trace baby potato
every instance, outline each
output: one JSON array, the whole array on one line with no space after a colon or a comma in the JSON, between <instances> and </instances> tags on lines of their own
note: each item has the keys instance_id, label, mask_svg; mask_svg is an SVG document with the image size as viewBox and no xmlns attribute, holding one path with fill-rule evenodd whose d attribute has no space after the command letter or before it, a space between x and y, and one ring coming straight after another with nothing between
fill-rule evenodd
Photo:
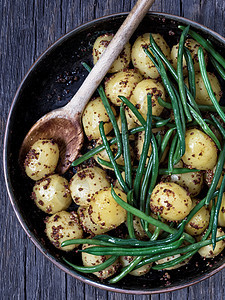
<instances>
[{"instance_id":1,"label":"baby potato","mask_svg":"<svg viewBox=\"0 0 225 300\"><path fill-rule=\"evenodd\" d=\"M145 131L143 131L138 133L138 137L137 137L135 145L136 147L136 157L139 161L140 159L143 147L145 134ZM152 148L151 144L150 144L147 156L147 162L149 158L150 157L152 152Z\"/></svg>"},{"instance_id":2,"label":"baby potato","mask_svg":"<svg viewBox=\"0 0 225 300\"><path fill-rule=\"evenodd\" d=\"M55 174L47 177L41 180L36 182L33 188L32 197L35 203L40 209L46 213L50 214L54 214L60 211L67 209L71 205L72 200L67 180L61 176Z\"/></svg>"},{"instance_id":3,"label":"baby potato","mask_svg":"<svg viewBox=\"0 0 225 300\"><path fill-rule=\"evenodd\" d=\"M134 89L138 83L142 80L142 77L137 70L130 69L126 69L115 74L105 81L105 91L106 95L114 105L119 106L123 102L117 97L119 96L123 96L127 98L128 99L130 99Z\"/></svg>"},{"instance_id":4,"label":"baby potato","mask_svg":"<svg viewBox=\"0 0 225 300\"><path fill-rule=\"evenodd\" d=\"M161 260L156 261L156 264L161 264L169 262L182 256L180 255L182 254L174 254L176 255L169 256L165 258L159 259ZM162 270L171 270L179 268L185 265L190 261L191 257L188 258L181 262L171 267L165 268Z\"/></svg>"},{"instance_id":5,"label":"baby potato","mask_svg":"<svg viewBox=\"0 0 225 300\"><path fill-rule=\"evenodd\" d=\"M212 258L218 255L222 252L225 247L225 241L223 240L222 240L218 242L217 241L215 249L213 251L213 247L212 244L205 246L199 249L198 252L202 257L207 258ZM225 234L223 230L220 228L218 228L217 231L216 237L219 237ZM201 239L200 235L197 239L199 242ZM211 235L210 235L208 239L211 239Z\"/></svg>"},{"instance_id":6,"label":"baby potato","mask_svg":"<svg viewBox=\"0 0 225 300\"><path fill-rule=\"evenodd\" d=\"M127 214L125 209L122 208L114 199L111 194L111 188L106 188L104 189L99 191L94 194L88 210L91 219L94 223L99 225L103 228L111 230L117 227L121 224L126 221ZM114 190L117 195L123 200L127 202L126 195L126 194L119 189L115 188Z\"/></svg>"},{"instance_id":7,"label":"baby potato","mask_svg":"<svg viewBox=\"0 0 225 300\"><path fill-rule=\"evenodd\" d=\"M58 146L53 140L45 139L40 139L34 143L29 151L26 156L24 165L27 176L36 181L41 179L46 176L52 174L55 170L58 162L59 156L59 150Z\"/></svg>"},{"instance_id":8,"label":"baby potato","mask_svg":"<svg viewBox=\"0 0 225 300\"><path fill-rule=\"evenodd\" d=\"M165 219L171 221L178 221L184 219L188 215L191 210L192 206L192 201L186 190L175 183L170 182L161 183L157 184L153 190L150 201L150 205L151 209L154 213L158 213Z\"/></svg>"},{"instance_id":9,"label":"baby potato","mask_svg":"<svg viewBox=\"0 0 225 300\"><path fill-rule=\"evenodd\" d=\"M191 197L197 196L201 191L203 184L203 173L201 172L191 172L189 173L177 174L173 174L169 176L168 177L170 182L174 182L186 189L189 193Z\"/></svg>"},{"instance_id":10,"label":"baby potato","mask_svg":"<svg viewBox=\"0 0 225 300\"><path fill-rule=\"evenodd\" d=\"M139 125L138 122L135 122L135 117L133 113L131 111L126 105L125 107L125 113L127 124L128 130L133 129L131 128L135 128ZM121 125L121 116L119 115L117 122L118 127L121 133L122 130ZM128 137L131 138L131 135Z\"/></svg>"},{"instance_id":11,"label":"baby potato","mask_svg":"<svg viewBox=\"0 0 225 300\"><path fill-rule=\"evenodd\" d=\"M136 217L138 216L133 216L133 224L135 235L138 239L144 239L148 237L145 231L142 226L140 218Z\"/></svg>"},{"instance_id":12,"label":"baby potato","mask_svg":"<svg viewBox=\"0 0 225 300\"><path fill-rule=\"evenodd\" d=\"M182 159L185 164L197 169L202 170L212 169L216 164L217 160L217 148L215 144L210 137L200 130L198 129L190 129L186 131L185 137L185 141L186 149Z\"/></svg>"},{"instance_id":13,"label":"baby potato","mask_svg":"<svg viewBox=\"0 0 225 300\"><path fill-rule=\"evenodd\" d=\"M197 72L195 75L196 89L196 97L195 99L197 104L202 105L213 105L213 104L211 100L205 87L205 85L200 72ZM207 72L207 75L211 84L214 94L218 102L219 102L222 96L222 90L219 82L217 78L213 73ZM188 80L186 77L185 82L185 83L188 87Z\"/></svg>"},{"instance_id":14,"label":"baby potato","mask_svg":"<svg viewBox=\"0 0 225 300\"><path fill-rule=\"evenodd\" d=\"M158 97L160 97L164 100L166 101L165 90L162 84L152 79L145 79L138 83L135 88L131 97L130 100L138 109L142 115L146 120L147 114L147 95L151 93L152 109L152 115L158 116L162 113L163 109L163 108L158 102ZM135 122L139 124L139 122L135 116Z\"/></svg>"},{"instance_id":15,"label":"baby potato","mask_svg":"<svg viewBox=\"0 0 225 300\"><path fill-rule=\"evenodd\" d=\"M108 231L107 229L103 228L99 225L94 223L91 219L89 214L88 209L87 207L79 207L77 211L78 217L79 215L80 223L84 231L90 234L93 236L97 235L102 234Z\"/></svg>"},{"instance_id":16,"label":"baby potato","mask_svg":"<svg viewBox=\"0 0 225 300\"><path fill-rule=\"evenodd\" d=\"M209 210L207 207L203 206L192 218L186 225L185 227L185 231L189 234L193 236L199 235L205 231L209 224L210 216ZM192 199L192 209L197 205L199 201L196 199Z\"/></svg>"},{"instance_id":17,"label":"baby potato","mask_svg":"<svg viewBox=\"0 0 225 300\"><path fill-rule=\"evenodd\" d=\"M54 246L59 249L65 251L70 251L78 247L79 246L78 244L61 247L61 243L64 241L71 239L79 239L83 238L83 231L80 224L79 225L79 220L77 214L73 212L60 211L48 218L46 222L46 234L49 239Z\"/></svg>"},{"instance_id":18,"label":"baby potato","mask_svg":"<svg viewBox=\"0 0 225 300\"><path fill-rule=\"evenodd\" d=\"M128 42L118 57L114 62L108 72L109 73L113 73L118 72L128 67L131 59L131 46L129 42ZM94 64L96 64L102 54L108 46L114 35L115 34L110 33L106 33L98 37L95 41L93 48L93 60Z\"/></svg>"},{"instance_id":19,"label":"baby potato","mask_svg":"<svg viewBox=\"0 0 225 300\"><path fill-rule=\"evenodd\" d=\"M89 101L84 111L82 116L82 120L84 131L89 140L101 138L100 137L99 125L101 121L105 124L104 125L105 134L108 134L112 129L113 128L112 124L100 97L98 97L94 99L90 101ZM116 110L112 107L111 107L114 114L115 116L116 114Z\"/></svg>"},{"instance_id":20,"label":"baby potato","mask_svg":"<svg viewBox=\"0 0 225 300\"><path fill-rule=\"evenodd\" d=\"M141 267L130 272L129 274L135 276L142 276L146 274L150 271L152 264L153 263L148 263L150 264L147 264ZM121 256L119 257L122 267L126 267L126 266L130 265L130 263L137 257L135 256Z\"/></svg>"},{"instance_id":21,"label":"baby potato","mask_svg":"<svg viewBox=\"0 0 225 300\"><path fill-rule=\"evenodd\" d=\"M210 170L206 170L204 179L205 179L206 184L210 187L214 176L216 169L216 165L212 170L208 169ZM220 188L224 174L225 174L225 164L223 167L223 170L222 170L220 178L217 185L217 189Z\"/></svg>"},{"instance_id":22,"label":"baby potato","mask_svg":"<svg viewBox=\"0 0 225 300\"><path fill-rule=\"evenodd\" d=\"M137 38L132 48L131 55L132 62L134 66L135 67L136 67L145 78L151 78L155 79L159 77L159 74L156 68L151 60L145 53L143 49L143 47L147 49L150 44L150 33L145 33ZM155 41L158 45L164 54L167 58L168 59L170 59L170 51L169 47L163 37L159 34L155 34L153 33L152 35Z\"/></svg>"},{"instance_id":23,"label":"baby potato","mask_svg":"<svg viewBox=\"0 0 225 300\"><path fill-rule=\"evenodd\" d=\"M86 267L90 267L98 265L104 262L112 256L108 255L104 255L100 256L90 254L83 252L82 253L82 261L84 266ZM120 265L119 259L117 259L112 265L108 267L103 270L98 272L94 272L93 274L97 276L97 277L101 279L105 279L115 274ZM93 245L83 244L82 249L83 250L92 247L96 246L97 245Z\"/></svg>"},{"instance_id":24,"label":"baby potato","mask_svg":"<svg viewBox=\"0 0 225 300\"><path fill-rule=\"evenodd\" d=\"M223 193L223 195L220 208L218 218L218 225L224 227L225 227L225 193ZM212 207L212 201L210 201L209 207L210 211ZM217 196L215 199L215 205L217 202Z\"/></svg>"},{"instance_id":25,"label":"baby potato","mask_svg":"<svg viewBox=\"0 0 225 300\"><path fill-rule=\"evenodd\" d=\"M106 151L107 150L104 150L99 153L95 155L94 154L94 159L95 159L97 163L101 165L98 160L98 156L99 157L104 160L110 162L110 160ZM116 163L120 165L124 165L124 161L123 154L116 160ZM116 154L118 150L118 148L116 144L112 144L110 147L114 155L115 154ZM96 141L96 147L102 144L102 140L101 138ZM134 156L132 148L130 146L130 151L131 159L133 159L133 155ZM106 169L110 169L109 167L102 165L102 167ZM107 135L107 140L109 140L113 138Z\"/></svg>"},{"instance_id":26,"label":"baby potato","mask_svg":"<svg viewBox=\"0 0 225 300\"><path fill-rule=\"evenodd\" d=\"M190 51L192 58L194 66L195 71L199 71L200 70L198 58L198 51L199 47L202 47L201 45L194 40L192 39L186 39L185 43L185 47L187 47ZM174 45L171 50L171 56L172 64L176 71L177 67L177 61L178 53L179 43L175 45ZM187 76L188 72L186 61L187 60L183 59L183 74ZM208 58L207 53L204 48L203 48L204 56L206 62L207 64Z\"/></svg>"},{"instance_id":27,"label":"baby potato","mask_svg":"<svg viewBox=\"0 0 225 300\"><path fill-rule=\"evenodd\" d=\"M92 196L94 195L94 193L106 187L110 187L110 184L106 178L106 174L105 171L97 167L89 167L91 168L86 168L77 172L72 178L70 182L69 187L73 201L78 205L80 205L84 207L88 207Z\"/></svg>"}]
</instances>

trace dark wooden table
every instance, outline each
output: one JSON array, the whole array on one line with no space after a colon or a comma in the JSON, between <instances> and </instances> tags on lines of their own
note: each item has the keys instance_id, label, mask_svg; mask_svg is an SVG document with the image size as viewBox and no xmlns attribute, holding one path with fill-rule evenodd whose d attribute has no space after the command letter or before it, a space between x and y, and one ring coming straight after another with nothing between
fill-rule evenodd
<instances>
[{"instance_id":1,"label":"dark wooden table","mask_svg":"<svg viewBox=\"0 0 225 300\"><path fill-rule=\"evenodd\" d=\"M62 35L83 23L108 14L119 12L129 11L134 4L135 0L27 0L0 0L0 98L1 154L3 150L3 138L8 112L14 95L19 84L31 65L44 50ZM84 284L67 275L58 269L39 252L27 237L16 218L11 206L4 182L3 171L1 167L1 177L0 220L1 224L0 247L0 299L77 299L105 299L143 299L221 299L225 299L225 293L224 282L225 270L218 273L211 278L191 287L170 293L150 296L137 296L117 294L100 290ZM156 0L152 10L180 15L199 22L225 36L225 0Z\"/></svg>"}]
</instances>

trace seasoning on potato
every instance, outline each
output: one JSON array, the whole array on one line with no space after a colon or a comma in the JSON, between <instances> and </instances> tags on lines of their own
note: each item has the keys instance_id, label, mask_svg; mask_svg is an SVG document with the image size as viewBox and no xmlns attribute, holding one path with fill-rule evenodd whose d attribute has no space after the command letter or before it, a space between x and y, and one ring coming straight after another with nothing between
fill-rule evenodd
<instances>
[{"instance_id":1,"label":"seasoning on potato","mask_svg":"<svg viewBox=\"0 0 225 300\"><path fill-rule=\"evenodd\" d=\"M58 146L53 140L45 139L40 139L34 143L28 153L27 153L24 165L27 176L34 180L39 180L48 175L52 174L55 170L58 162L59 156L59 150Z\"/></svg>"}]
</instances>

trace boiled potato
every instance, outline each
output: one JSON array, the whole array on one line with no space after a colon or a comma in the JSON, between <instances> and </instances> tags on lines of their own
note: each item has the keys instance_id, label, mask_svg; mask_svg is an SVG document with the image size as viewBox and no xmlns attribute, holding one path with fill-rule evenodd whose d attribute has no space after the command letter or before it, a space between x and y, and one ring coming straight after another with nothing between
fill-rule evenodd
<instances>
[{"instance_id":1,"label":"boiled potato","mask_svg":"<svg viewBox=\"0 0 225 300\"><path fill-rule=\"evenodd\" d=\"M159 74L156 68L151 60L145 53L142 47L147 48L150 44L150 33L145 33L137 38L132 48L131 55L132 62L134 66L135 67L136 67L145 78L151 78L155 79L159 77ZM168 59L170 59L170 51L169 47L163 37L159 34L152 34L153 37L155 41L161 49L164 54L167 58Z\"/></svg>"},{"instance_id":2,"label":"boiled potato","mask_svg":"<svg viewBox=\"0 0 225 300\"><path fill-rule=\"evenodd\" d=\"M192 218L186 225L185 227L185 231L189 234L193 236L199 235L205 231L209 224L210 216L209 210L207 207L203 206ZM197 205L199 201L196 199L192 199L192 209Z\"/></svg>"},{"instance_id":3,"label":"boiled potato","mask_svg":"<svg viewBox=\"0 0 225 300\"><path fill-rule=\"evenodd\" d=\"M105 83L105 91L106 95L114 105L121 106L119 105L123 102L117 97L119 96L123 96L127 98L128 99L130 99L134 89L138 83L142 80L142 76L139 74L137 70L129 69L127 69L119 72L111 76Z\"/></svg>"},{"instance_id":4,"label":"boiled potato","mask_svg":"<svg viewBox=\"0 0 225 300\"><path fill-rule=\"evenodd\" d=\"M225 227L225 193L223 193L223 195L220 208L218 218L218 226L220 226ZM212 207L212 201L210 201L209 207L210 211ZM217 201L217 197L215 200L215 205Z\"/></svg>"},{"instance_id":5,"label":"boiled potato","mask_svg":"<svg viewBox=\"0 0 225 300\"><path fill-rule=\"evenodd\" d=\"M173 260L178 258L181 257L181 254L174 254L176 255L165 257L167 258L163 258L157 261L156 260L156 264L163 264L168 262L173 261ZM191 257L189 258L188 258L181 262L171 267L165 268L162 270L171 270L179 268L185 265L190 261Z\"/></svg>"},{"instance_id":6,"label":"boiled potato","mask_svg":"<svg viewBox=\"0 0 225 300\"><path fill-rule=\"evenodd\" d=\"M216 170L216 165L212 170L208 169L210 170L206 170L204 179L205 179L206 184L210 187L211 184ZM218 188L220 188L224 174L225 174L225 166L224 164L222 172L220 173L222 173L218 182L217 187Z\"/></svg>"},{"instance_id":7,"label":"boiled potato","mask_svg":"<svg viewBox=\"0 0 225 300\"><path fill-rule=\"evenodd\" d=\"M179 186L178 184L170 182L165 183L161 183L157 184L153 190L150 201L150 205L151 209L154 213L158 213L165 219L171 221L178 221L184 219L188 215L191 210L192 206L192 201L186 190Z\"/></svg>"},{"instance_id":8,"label":"boiled potato","mask_svg":"<svg viewBox=\"0 0 225 300\"><path fill-rule=\"evenodd\" d=\"M91 220L89 212L87 207L79 207L77 211L78 217L79 215L80 223L84 231L90 234L91 234L91 236L102 234L108 231L107 229L101 227L100 225L96 224Z\"/></svg>"},{"instance_id":9,"label":"boiled potato","mask_svg":"<svg viewBox=\"0 0 225 300\"><path fill-rule=\"evenodd\" d=\"M50 214L54 214L57 212L67 209L70 205L72 201L70 191L68 185L69 185L67 180L61 176L55 174L47 177L41 180L36 182L33 188L32 197L35 203L40 209L46 213Z\"/></svg>"},{"instance_id":10,"label":"boiled potato","mask_svg":"<svg viewBox=\"0 0 225 300\"><path fill-rule=\"evenodd\" d=\"M146 120L148 108L147 107L147 95L151 93L152 109L152 115L158 116L162 113L163 109L163 107L159 105L158 101L158 97L161 97L164 101L166 96L165 95L166 93L164 88L162 84L152 79L145 79L138 83L134 90L130 100L138 109L142 115ZM134 119L136 123L140 123L135 116L131 115L136 119Z\"/></svg>"},{"instance_id":11,"label":"boiled potato","mask_svg":"<svg viewBox=\"0 0 225 300\"><path fill-rule=\"evenodd\" d=\"M192 58L194 66L194 68L196 72L200 70L198 58L198 51L199 47L203 47L201 45L194 40L192 39L186 39L185 43L185 47L187 47L190 51ZM175 69L177 69L177 59L178 53L179 43L175 45L174 45L171 50L171 56L172 64ZM183 74L187 76L188 72L186 61L187 60L183 59ZM206 63L207 63L208 59L207 53L206 52L204 48L203 49L204 55Z\"/></svg>"},{"instance_id":12,"label":"boiled potato","mask_svg":"<svg viewBox=\"0 0 225 300\"><path fill-rule=\"evenodd\" d=\"M110 187L110 184L106 178L107 175L104 170L101 169L97 167L89 167L91 168L86 168L79 171L73 176L70 182L69 187L73 201L78 205L85 207L89 206L89 203L94 193L106 187Z\"/></svg>"},{"instance_id":13,"label":"boiled potato","mask_svg":"<svg viewBox=\"0 0 225 300\"><path fill-rule=\"evenodd\" d=\"M99 190L101 191L95 193L90 204L88 211L90 215L91 220L95 223L106 229L113 229L117 227L121 224L126 221L127 214L126 210L121 207L114 199L111 194L111 188L106 188L102 190ZM114 190L117 195L124 201L126 202L127 201L126 196L126 194L120 190L116 188Z\"/></svg>"},{"instance_id":14,"label":"boiled potato","mask_svg":"<svg viewBox=\"0 0 225 300\"><path fill-rule=\"evenodd\" d=\"M82 253L82 261L84 266L86 267L90 267L98 265L104 262L112 256L108 255L104 255L100 256L90 254L83 252ZM97 277L101 279L105 279L115 274L120 265L119 259L117 259L112 265L108 267L103 270L98 272L94 272L93 274L97 276ZM83 244L82 249L83 250L92 247L96 246L94 245Z\"/></svg>"},{"instance_id":15,"label":"boiled potato","mask_svg":"<svg viewBox=\"0 0 225 300\"><path fill-rule=\"evenodd\" d=\"M182 159L185 164L197 169L202 170L213 169L217 162L217 148L215 144L210 137L200 130L198 129L190 129L186 131L185 137L185 141L186 149Z\"/></svg>"},{"instance_id":16,"label":"boiled potato","mask_svg":"<svg viewBox=\"0 0 225 300\"><path fill-rule=\"evenodd\" d=\"M61 243L64 241L71 239L79 239L83 238L83 231L80 224L79 225L79 220L77 214L74 212L70 212L62 211L55 214L48 218L46 222L46 234L49 239L53 245L61 250L68 251L70 251L79 246L78 244L71 245L63 247L61 247Z\"/></svg>"},{"instance_id":17,"label":"boiled potato","mask_svg":"<svg viewBox=\"0 0 225 300\"><path fill-rule=\"evenodd\" d=\"M152 264L152 263L148 264L147 264L141 267L130 272L129 274L135 276L142 276L146 274L150 271ZM122 267L126 267L126 266L130 265L130 263L137 257L133 256L120 256L120 259L119 257Z\"/></svg>"},{"instance_id":18,"label":"boiled potato","mask_svg":"<svg viewBox=\"0 0 225 300\"><path fill-rule=\"evenodd\" d=\"M94 154L94 159L95 159L97 163L101 165L98 160L98 156L99 157L104 160L110 162L110 160L107 153L105 149L99 153L95 155ZM115 156L118 150L117 144L112 144L110 147L110 148ZM116 163L120 165L124 165L124 161L123 154L116 160ZM102 144L102 140L101 138L96 141L96 147ZM134 156L132 148L130 146L130 151L131 159L133 159L133 155ZM112 168L102 165L103 168L107 169L111 169ZM107 136L107 140L111 140L112 138L113 137Z\"/></svg>"},{"instance_id":19,"label":"boiled potato","mask_svg":"<svg viewBox=\"0 0 225 300\"><path fill-rule=\"evenodd\" d=\"M145 131L141 131L143 132L139 132L137 137L135 147L136 145L136 157L139 161L140 159L143 147L145 135ZM147 160L146 164L147 163L149 158L150 158L152 152L152 148L151 144L150 144L147 156Z\"/></svg>"},{"instance_id":20,"label":"boiled potato","mask_svg":"<svg viewBox=\"0 0 225 300\"><path fill-rule=\"evenodd\" d=\"M138 239L146 239L148 237L145 231L142 226L140 218L136 217L138 216L133 216L133 224L135 235Z\"/></svg>"},{"instance_id":21,"label":"boiled potato","mask_svg":"<svg viewBox=\"0 0 225 300\"><path fill-rule=\"evenodd\" d=\"M52 140L44 139L40 139L33 144L30 150L27 154L26 156L24 165L26 174L32 179L35 180L39 180L48 175L54 173L55 170L58 162L59 156L59 149L57 144Z\"/></svg>"},{"instance_id":22,"label":"boiled potato","mask_svg":"<svg viewBox=\"0 0 225 300\"><path fill-rule=\"evenodd\" d=\"M104 128L106 136L113 128L112 124L100 97L98 97L94 99L90 101L89 101L84 111L82 116L82 120L84 131L89 140L93 139L97 139L101 137L100 136L99 125L101 121L104 123ZM111 107L114 114L115 115L116 115L115 108Z\"/></svg>"},{"instance_id":23,"label":"boiled potato","mask_svg":"<svg viewBox=\"0 0 225 300\"><path fill-rule=\"evenodd\" d=\"M201 172L192 172L188 173L178 174L173 174L167 177L168 178L170 182L174 182L186 189L192 197L197 196L201 191L203 184L203 173Z\"/></svg>"},{"instance_id":24,"label":"boiled potato","mask_svg":"<svg viewBox=\"0 0 225 300\"><path fill-rule=\"evenodd\" d=\"M125 113L127 124L128 130L133 129L131 128L135 128L139 125L138 122L135 121L135 117L133 113L131 111L126 105L125 107ZM121 116L119 115L117 122L118 127L121 133L122 130L121 123ZM128 137L131 138L131 135Z\"/></svg>"},{"instance_id":25,"label":"boiled potato","mask_svg":"<svg viewBox=\"0 0 225 300\"><path fill-rule=\"evenodd\" d=\"M225 247L225 241L223 240L222 240L218 242L217 241L215 249L213 251L213 247L212 244L205 246L199 249L198 253L203 257L206 258L212 258L218 255L222 252ZM218 228L217 231L216 237L219 237L225 235L224 231L220 228ZM200 235L198 238L198 241L202 240L201 239ZM210 235L208 239L211 239L211 235Z\"/></svg>"},{"instance_id":26,"label":"boiled potato","mask_svg":"<svg viewBox=\"0 0 225 300\"><path fill-rule=\"evenodd\" d=\"M202 105L213 105L212 101L211 100L205 87L205 85L200 72L197 72L195 75L196 89L196 96L195 100L197 104ZM213 73L207 72L208 77L210 82L215 96L218 102L220 101L222 94L222 92L220 84L217 78ZM188 87L188 80L186 77L185 82Z\"/></svg>"},{"instance_id":27,"label":"boiled potato","mask_svg":"<svg viewBox=\"0 0 225 300\"><path fill-rule=\"evenodd\" d=\"M109 73L113 73L118 72L128 67L131 59L131 46L129 42L128 42L118 57L114 62L108 72ZM100 57L107 47L112 39L114 35L115 34L110 33L106 33L98 37L95 41L93 48L93 60L94 64L96 64Z\"/></svg>"}]
</instances>

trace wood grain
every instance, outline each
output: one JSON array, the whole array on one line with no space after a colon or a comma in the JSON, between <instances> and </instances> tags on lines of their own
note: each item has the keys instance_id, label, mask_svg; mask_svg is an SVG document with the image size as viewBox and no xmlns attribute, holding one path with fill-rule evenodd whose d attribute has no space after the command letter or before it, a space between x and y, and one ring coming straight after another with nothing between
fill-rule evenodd
<instances>
[{"instance_id":1,"label":"wood grain","mask_svg":"<svg viewBox=\"0 0 225 300\"><path fill-rule=\"evenodd\" d=\"M130 0L29 0L0 0L0 100L1 160L3 149L3 135L11 102L19 84L31 65L44 50L62 35L83 23L102 16L118 12L129 11L136 1ZM220 272L211 278L191 287L170 293L147 296L122 295L97 289L78 281L62 272L44 257L33 245L22 229L11 207L4 182L2 167L0 174L1 186L1 195L0 224L1 228L0 243L0 270L0 281L1 299L36 299L51 300L64 299L89 300L93 299L104 300L145 300L149 299L153 300L206 299L225 299L225 293L224 286L225 270ZM225 37L225 1L219 0L156 0L152 10L165 12L183 16L199 22L215 30Z\"/></svg>"}]
</instances>

